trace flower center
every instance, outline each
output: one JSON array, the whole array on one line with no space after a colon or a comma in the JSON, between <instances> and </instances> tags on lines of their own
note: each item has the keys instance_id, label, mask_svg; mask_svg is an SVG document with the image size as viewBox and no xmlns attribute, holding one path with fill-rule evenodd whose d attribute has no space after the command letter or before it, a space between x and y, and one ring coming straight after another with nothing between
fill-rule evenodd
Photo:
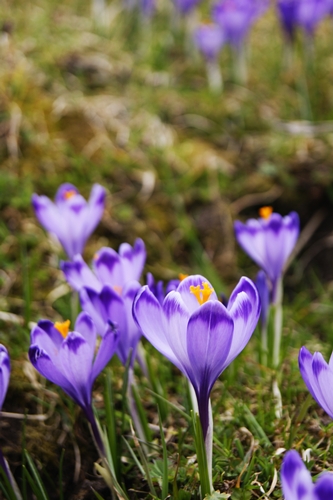
<instances>
[{"instance_id":1,"label":"flower center","mask_svg":"<svg viewBox=\"0 0 333 500\"><path fill-rule=\"evenodd\" d=\"M118 295L122 295L122 289L123 287L119 285L114 285L113 288Z\"/></svg>"},{"instance_id":2,"label":"flower center","mask_svg":"<svg viewBox=\"0 0 333 500\"><path fill-rule=\"evenodd\" d=\"M264 219L269 219L273 211L273 208L270 206L265 206L260 208L259 213L260 217L262 217Z\"/></svg>"},{"instance_id":3,"label":"flower center","mask_svg":"<svg viewBox=\"0 0 333 500\"><path fill-rule=\"evenodd\" d=\"M209 298L213 292L214 291L212 287L206 282L202 282L202 287L201 289L200 285L195 286L191 285L190 288L190 292L194 294L199 304L201 305L208 301Z\"/></svg>"},{"instance_id":4,"label":"flower center","mask_svg":"<svg viewBox=\"0 0 333 500\"><path fill-rule=\"evenodd\" d=\"M65 190L63 197L64 195L64 199L67 200L71 198L77 194L75 190L71 189L70 189L66 191Z\"/></svg>"},{"instance_id":5,"label":"flower center","mask_svg":"<svg viewBox=\"0 0 333 500\"><path fill-rule=\"evenodd\" d=\"M67 320L63 322L56 322L54 323L54 327L58 330L63 337L66 338L68 334L70 325L70 320Z\"/></svg>"}]
</instances>

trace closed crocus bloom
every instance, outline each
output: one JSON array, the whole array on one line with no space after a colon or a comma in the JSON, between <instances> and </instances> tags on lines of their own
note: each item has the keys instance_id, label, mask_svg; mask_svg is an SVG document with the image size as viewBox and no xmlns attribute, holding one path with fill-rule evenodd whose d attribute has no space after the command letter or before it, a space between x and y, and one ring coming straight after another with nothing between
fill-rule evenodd
<instances>
[{"instance_id":1,"label":"closed crocus bloom","mask_svg":"<svg viewBox=\"0 0 333 500\"><path fill-rule=\"evenodd\" d=\"M104 210L105 194L105 190L102 186L95 184L92 189L88 202L80 195L76 187L68 183L66 183L60 186L56 194L55 203L45 196L32 195L32 204L37 218L45 229L56 236L71 260L77 254L82 254L87 240L101 219Z\"/></svg>"},{"instance_id":2,"label":"closed crocus bloom","mask_svg":"<svg viewBox=\"0 0 333 500\"><path fill-rule=\"evenodd\" d=\"M68 282L76 291L80 291L84 286L88 287L98 292L102 289L103 285L109 285L119 292L120 292L127 283L131 281L139 281L146 261L146 249L143 241L138 238L133 247L127 243L120 245L118 253L111 248L105 247L101 248L95 255L93 261L93 272L84 261L81 255L76 255L73 261L61 262L60 266Z\"/></svg>"},{"instance_id":3,"label":"closed crocus bloom","mask_svg":"<svg viewBox=\"0 0 333 500\"><path fill-rule=\"evenodd\" d=\"M235 222L234 226L236 238L239 244L243 249L256 263L266 274L270 280L272 285L272 302L275 301L278 282L282 275L284 267L291 253L295 246L299 233L299 218L297 212L292 212L288 215L284 217L276 213L272 213L271 207L263 207L260 212L261 216L259 219L250 219L244 224L239 221Z\"/></svg>"},{"instance_id":4,"label":"closed crocus bloom","mask_svg":"<svg viewBox=\"0 0 333 500\"><path fill-rule=\"evenodd\" d=\"M278 12L283 30L289 42L293 42L295 35L295 31L297 24L297 11L299 3L299 0L278 0L277 5Z\"/></svg>"},{"instance_id":5,"label":"closed crocus bloom","mask_svg":"<svg viewBox=\"0 0 333 500\"><path fill-rule=\"evenodd\" d=\"M283 489L284 500L332 500L333 496L333 474L329 473L323 473L316 482L315 484L312 483L312 479L310 474L298 453L294 450L291 450L286 453L282 464L281 473L282 491Z\"/></svg>"},{"instance_id":6,"label":"closed crocus bloom","mask_svg":"<svg viewBox=\"0 0 333 500\"><path fill-rule=\"evenodd\" d=\"M95 423L92 407L92 387L96 378L110 360L115 352L117 346L118 336L111 327L106 327L97 352L96 351L97 332L92 319L83 311L78 317L75 326L75 331L69 331L70 322L56 323L46 320L40 320L31 332L31 345L29 351L29 358L36 370L48 380L60 386L84 411L92 427Z\"/></svg>"},{"instance_id":7,"label":"closed crocus bloom","mask_svg":"<svg viewBox=\"0 0 333 500\"><path fill-rule=\"evenodd\" d=\"M317 402L326 412L333 420L333 354L330 358L329 363L326 362L320 352L316 352L312 355L304 346L300 349L299 358L299 368L304 381L310 393Z\"/></svg>"},{"instance_id":8,"label":"closed crocus bloom","mask_svg":"<svg viewBox=\"0 0 333 500\"><path fill-rule=\"evenodd\" d=\"M212 11L213 19L220 25L224 32L227 42L238 49L243 45L245 37L246 37L252 25L259 16L265 11L268 6L268 2L265 0L221 0L216 4L215 4Z\"/></svg>"},{"instance_id":9,"label":"closed crocus bloom","mask_svg":"<svg viewBox=\"0 0 333 500\"><path fill-rule=\"evenodd\" d=\"M297 22L305 31L308 36L313 36L315 28L320 21L329 13L330 9L330 2L327 0L299 0L298 4L297 13Z\"/></svg>"},{"instance_id":10,"label":"closed crocus bloom","mask_svg":"<svg viewBox=\"0 0 333 500\"><path fill-rule=\"evenodd\" d=\"M244 348L252 334L258 320L260 312L260 302L257 290L253 283L246 278L242 278L232 293L227 308L219 301L215 292L210 284L202 275L187 276L179 285L176 291L172 291L165 297L162 306L147 285L142 288L135 299L133 307L133 314L145 337L151 342L153 346L170 360L173 364L179 368L190 381L195 391L198 403L199 413L204 437L206 438L209 422L209 396L214 383L222 372Z\"/></svg>"},{"instance_id":11,"label":"closed crocus bloom","mask_svg":"<svg viewBox=\"0 0 333 500\"><path fill-rule=\"evenodd\" d=\"M212 61L216 60L221 49L225 43L226 40L223 32L220 26L216 24L212 23L201 23L196 29L194 33L194 41L200 51L207 60Z\"/></svg>"}]
</instances>

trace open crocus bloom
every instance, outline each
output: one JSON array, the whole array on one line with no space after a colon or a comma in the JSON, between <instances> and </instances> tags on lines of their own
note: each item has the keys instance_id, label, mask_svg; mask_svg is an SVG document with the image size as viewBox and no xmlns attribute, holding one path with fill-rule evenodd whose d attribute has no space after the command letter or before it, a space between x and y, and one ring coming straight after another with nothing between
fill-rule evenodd
<instances>
[{"instance_id":1,"label":"open crocus bloom","mask_svg":"<svg viewBox=\"0 0 333 500\"><path fill-rule=\"evenodd\" d=\"M31 333L31 345L29 351L29 357L32 364L45 378L61 387L84 411L89 421L93 424L94 420L92 408L92 389L94 381L112 357L117 347L118 336L111 327L107 328L100 344L97 354L95 355L97 335L95 327L90 317L84 312L78 316L75 326L75 331L69 332L69 321L62 323L53 323L47 320L40 320Z\"/></svg>"},{"instance_id":2,"label":"open crocus bloom","mask_svg":"<svg viewBox=\"0 0 333 500\"><path fill-rule=\"evenodd\" d=\"M82 254L87 240L99 222L103 214L105 197L105 191L103 187L97 184L93 186L90 197L88 202L80 195L76 187L69 183L65 183L60 186L56 194L55 204L45 195L39 196L33 193L32 200L32 204L37 218L44 228L51 233L55 234L70 259L72 259L77 254Z\"/></svg>"},{"instance_id":3,"label":"open crocus bloom","mask_svg":"<svg viewBox=\"0 0 333 500\"><path fill-rule=\"evenodd\" d=\"M311 475L310 474L298 453L294 450L290 450L286 454L283 461L281 471L281 478L284 500L332 500L333 496L333 474L327 472L321 475L315 484L312 483Z\"/></svg>"},{"instance_id":4,"label":"open crocus bloom","mask_svg":"<svg viewBox=\"0 0 333 500\"><path fill-rule=\"evenodd\" d=\"M80 291L84 286L92 289L98 292L102 290L103 285L110 285L115 291L120 292L129 281L139 281L146 261L146 251L143 239L137 238L133 247L127 243L120 245L118 254L113 248L104 247L99 250L94 257L93 262L93 272L84 261L81 255L76 255L72 261L61 262L60 266L65 275L67 281L75 290Z\"/></svg>"},{"instance_id":5,"label":"open crocus bloom","mask_svg":"<svg viewBox=\"0 0 333 500\"><path fill-rule=\"evenodd\" d=\"M271 281L272 287L272 301L274 302L276 291L278 281L282 275L283 269L296 243L299 233L299 218L297 212L292 212L288 215L284 217L276 213L271 213L270 207L264 207L261 212L263 216L258 219L250 219L244 224L237 220L234 224L236 239L245 252L263 269Z\"/></svg>"},{"instance_id":6,"label":"open crocus bloom","mask_svg":"<svg viewBox=\"0 0 333 500\"><path fill-rule=\"evenodd\" d=\"M260 312L260 302L257 290L253 283L247 278L242 278L232 293L227 308L219 301L215 292L210 284L203 276L196 275L188 277L181 281L176 291L172 291L165 297L162 306L147 285L143 287L135 299L133 307L133 314L143 333L156 349L164 355L187 376L194 388L198 401L199 413L203 431L205 438L209 424L208 412L210 392L216 380L222 372L244 348L253 332L258 320Z\"/></svg>"},{"instance_id":7,"label":"open crocus bloom","mask_svg":"<svg viewBox=\"0 0 333 500\"><path fill-rule=\"evenodd\" d=\"M300 349L299 358L299 368L304 381L309 391L318 404L324 409L329 416L333 419L333 394L332 390L333 386L333 352L328 363L327 363L320 352L315 352L313 356L304 346Z\"/></svg>"}]
</instances>

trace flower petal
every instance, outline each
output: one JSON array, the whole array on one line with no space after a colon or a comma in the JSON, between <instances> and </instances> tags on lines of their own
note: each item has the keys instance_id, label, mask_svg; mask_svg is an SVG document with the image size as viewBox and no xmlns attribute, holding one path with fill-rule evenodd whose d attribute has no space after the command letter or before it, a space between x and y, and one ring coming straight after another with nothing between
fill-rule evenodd
<instances>
[{"instance_id":1,"label":"flower petal","mask_svg":"<svg viewBox=\"0 0 333 500\"><path fill-rule=\"evenodd\" d=\"M182 371L184 370L178 359L169 344L168 337L165 331L165 321L162 308L160 304L147 285L144 285L138 293L134 301L133 308L133 315L144 335L155 348L165 356Z\"/></svg>"},{"instance_id":2,"label":"flower petal","mask_svg":"<svg viewBox=\"0 0 333 500\"><path fill-rule=\"evenodd\" d=\"M310 473L301 459L298 453L294 450L290 450L286 454L284 458L281 470L281 474L282 488L285 500L305 500L308 498L312 498L313 486Z\"/></svg>"},{"instance_id":3,"label":"flower petal","mask_svg":"<svg viewBox=\"0 0 333 500\"><path fill-rule=\"evenodd\" d=\"M260 299L257 289L251 280L245 277L242 277L232 293L228 303L228 311L234 323L234 333L230 350L228 357L226 361L226 366L230 364L235 358L244 348L248 342L258 322L260 314Z\"/></svg>"},{"instance_id":4,"label":"flower petal","mask_svg":"<svg viewBox=\"0 0 333 500\"><path fill-rule=\"evenodd\" d=\"M1 410L6 394L8 387L10 375L10 360L7 349L0 343L0 410Z\"/></svg>"},{"instance_id":5,"label":"flower petal","mask_svg":"<svg viewBox=\"0 0 333 500\"><path fill-rule=\"evenodd\" d=\"M145 264L146 258L146 250L145 245L142 239L137 238L134 244L133 248L127 243L123 243L119 249L119 254L122 260L123 264L123 271L124 275L125 283L133 280L138 281L140 278Z\"/></svg>"},{"instance_id":6,"label":"flower petal","mask_svg":"<svg viewBox=\"0 0 333 500\"><path fill-rule=\"evenodd\" d=\"M125 283L123 272L123 268L121 260L117 252L113 249L106 247L102 247L97 253L93 263L94 269L101 283L110 285L111 286L116 286L123 287Z\"/></svg>"},{"instance_id":7,"label":"flower petal","mask_svg":"<svg viewBox=\"0 0 333 500\"><path fill-rule=\"evenodd\" d=\"M39 346L40 349L46 352L54 364L58 365L59 362L58 353L64 339L59 331L55 328L53 323L48 320L42 320L31 330L31 344L35 344Z\"/></svg>"},{"instance_id":8,"label":"flower petal","mask_svg":"<svg viewBox=\"0 0 333 500\"><path fill-rule=\"evenodd\" d=\"M187 349L190 366L190 379L193 385L197 389L200 394L204 391L208 398L212 387L218 377L226 366L226 361L231 346L234 327L233 321L225 307L219 301L208 301L192 314L189 320L187 330Z\"/></svg>"},{"instance_id":9,"label":"flower petal","mask_svg":"<svg viewBox=\"0 0 333 500\"><path fill-rule=\"evenodd\" d=\"M86 286L96 290L96 291L100 291L102 286L94 274L89 267L84 261L81 255L78 254L74 256L73 261L60 261L60 267L65 275L66 279L75 291L80 291L82 287Z\"/></svg>"},{"instance_id":10,"label":"flower petal","mask_svg":"<svg viewBox=\"0 0 333 500\"><path fill-rule=\"evenodd\" d=\"M314 492L316 496L319 500L332 500L333 498L333 474L329 472L322 474L317 481L314 488Z\"/></svg>"},{"instance_id":11,"label":"flower petal","mask_svg":"<svg viewBox=\"0 0 333 500\"><path fill-rule=\"evenodd\" d=\"M165 319L165 327L164 329L166 338L169 345L183 367L189 367L190 364L187 347L187 328L190 317L188 310L183 301L181 294L176 291L171 291L165 298L163 305L163 311Z\"/></svg>"},{"instance_id":12,"label":"flower petal","mask_svg":"<svg viewBox=\"0 0 333 500\"><path fill-rule=\"evenodd\" d=\"M316 392L317 400L321 406L332 419L333 417L333 395L332 391L333 383L333 373L324 359L320 352L316 352L313 357L312 365L314 377L317 383Z\"/></svg>"},{"instance_id":13,"label":"flower petal","mask_svg":"<svg viewBox=\"0 0 333 500\"><path fill-rule=\"evenodd\" d=\"M102 338L96 357L94 361L91 376L91 386L96 378L99 374L104 368L113 356L116 350L119 339L119 334L114 332L112 328L109 327Z\"/></svg>"},{"instance_id":14,"label":"flower petal","mask_svg":"<svg viewBox=\"0 0 333 500\"><path fill-rule=\"evenodd\" d=\"M191 275L182 280L179 285L177 289L181 296L183 301L189 312L191 314L200 307L200 305L195 295L191 292L190 287L192 286L197 287L198 285L201 289L204 283L208 283L209 287L212 289L212 293L208 300L218 300L217 296L212 286L207 279L200 275Z\"/></svg>"},{"instance_id":15,"label":"flower petal","mask_svg":"<svg viewBox=\"0 0 333 500\"><path fill-rule=\"evenodd\" d=\"M313 356L304 346L300 349L298 361L299 363L299 368L303 379L308 389L312 396L318 404L319 406L323 406L322 405L318 397L318 395L322 401L323 398L321 394L320 388L318 388L318 382L316 377L314 376L312 362L313 364Z\"/></svg>"},{"instance_id":16,"label":"flower petal","mask_svg":"<svg viewBox=\"0 0 333 500\"><path fill-rule=\"evenodd\" d=\"M94 352L96 346L97 334L95 325L91 317L85 312L81 312L78 316L76 320L75 327L75 331L79 333L85 339L89 346L92 352Z\"/></svg>"},{"instance_id":17,"label":"flower petal","mask_svg":"<svg viewBox=\"0 0 333 500\"><path fill-rule=\"evenodd\" d=\"M86 222L85 229L86 240L94 230L98 224L102 217L104 211L105 201L106 192L104 187L98 184L94 184L92 188L90 196L88 202Z\"/></svg>"}]
</instances>

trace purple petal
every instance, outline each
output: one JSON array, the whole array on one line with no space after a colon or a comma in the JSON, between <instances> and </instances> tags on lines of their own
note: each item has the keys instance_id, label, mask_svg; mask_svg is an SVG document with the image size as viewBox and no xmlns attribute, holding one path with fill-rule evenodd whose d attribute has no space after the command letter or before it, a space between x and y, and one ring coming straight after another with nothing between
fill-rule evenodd
<instances>
[{"instance_id":1,"label":"purple petal","mask_svg":"<svg viewBox=\"0 0 333 500\"><path fill-rule=\"evenodd\" d=\"M116 350L119 339L119 334L114 332L110 327L105 333L101 341L93 366L91 376L91 386L99 374L104 368L113 356Z\"/></svg>"},{"instance_id":2,"label":"purple petal","mask_svg":"<svg viewBox=\"0 0 333 500\"><path fill-rule=\"evenodd\" d=\"M300 350L298 359L300 371L303 379L308 389L312 396L318 404L320 406L322 406L321 402L320 402L323 398L321 394L320 388L318 386L317 380L314 375L313 370L312 361L313 363L313 357L309 351L303 346ZM318 395L321 399L319 400Z\"/></svg>"},{"instance_id":3,"label":"purple petal","mask_svg":"<svg viewBox=\"0 0 333 500\"><path fill-rule=\"evenodd\" d=\"M64 339L59 330L57 330L52 322L48 320L42 320L31 330L31 344L36 344L42 350L46 352L54 364L58 366L59 364L59 360L58 353Z\"/></svg>"},{"instance_id":4,"label":"purple petal","mask_svg":"<svg viewBox=\"0 0 333 500\"><path fill-rule=\"evenodd\" d=\"M0 410L1 410L6 394L8 387L10 375L10 360L7 349L0 343Z\"/></svg>"},{"instance_id":5,"label":"purple petal","mask_svg":"<svg viewBox=\"0 0 333 500\"><path fill-rule=\"evenodd\" d=\"M212 290L212 294L208 300L218 300L217 296L213 288L206 278L200 275L194 275L186 277L183 281L181 281L177 289L181 296L183 301L189 312L191 314L200 307L200 305L195 295L191 292L190 287L192 286L197 287L198 285L201 289L204 283L208 283L208 284Z\"/></svg>"},{"instance_id":6,"label":"purple petal","mask_svg":"<svg viewBox=\"0 0 333 500\"><path fill-rule=\"evenodd\" d=\"M234 333L230 350L228 357L226 361L227 365L231 363L235 358L244 348L248 342L257 324L260 314L260 301L258 292L252 281L245 277L242 277L232 293L228 303L228 311L234 323Z\"/></svg>"},{"instance_id":7,"label":"purple petal","mask_svg":"<svg viewBox=\"0 0 333 500\"><path fill-rule=\"evenodd\" d=\"M122 296L126 318L126 330L121 330L117 353L122 363L125 364L129 355L130 351L132 351L133 360L136 352L137 345L142 335L142 332L135 321L132 313L134 300L141 287L140 283L136 281L132 281L125 286L123 292Z\"/></svg>"},{"instance_id":8,"label":"purple petal","mask_svg":"<svg viewBox=\"0 0 333 500\"><path fill-rule=\"evenodd\" d=\"M189 320L187 330L187 349L189 361L192 368L191 381L202 397L201 391L205 391L208 398L213 385L225 367L226 360L231 346L234 327L233 321L225 307L219 301L208 301L192 314Z\"/></svg>"},{"instance_id":9,"label":"purple petal","mask_svg":"<svg viewBox=\"0 0 333 500\"><path fill-rule=\"evenodd\" d=\"M313 486L311 476L296 450L291 450L286 453L284 458L281 470L281 474L282 488L285 500L304 500L307 498L312 498Z\"/></svg>"},{"instance_id":10,"label":"purple petal","mask_svg":"<svg viewBox=\"0 0 333 500\"><path fill-rule=\"evenodd\" d=\"M322 474L317 481L314 488L314 492L319 500L332 500L333 498L333 474L329 472Z\"/></svg>"},{"instance_id":11,"label":"purple petal","mask_svg":"<svg viewBox=\"0 0 333 500\"><path fill-rule=\"evenodd\" d=\"M160 304L147 285L144 285L138 293L134 301L133 310L133 315L144 335L154 347L166 357L181 370L183 370L182 366L179 362L177 357L170 346L168 340L168 336L165 331L165 320L162 308Z\"/></svg>"},{"instance_id":12,"label":"purple petal","mask_svg":"<svg viewBox=\"0 0 333 500\"><path fill-rule=\"evenodd\" d=\"M96 328L93 322L91 317L85 312L81 312L77 318L75 325L75 331L79 333L85 339L89 346L92 352L94 352L96 344L97 336Z\"/></svg>"},{"instance_id":13,"label":"purple petal","mask_svg":"<svg viewBox=\"0 0 333 500\"><path fill-rule=\"evenodd\" d=\"M71 381L71 383L75 389L78 398L83 407L88 406L91 402L91 394L92 384L91 377L94 353L94 351L85 339L78 332L70 332L63 343L59 355L62 366L62 372L67 379Z\"/></svg>"},{"instance_id":14,"label":"purple petal","mask_svg":"<svg viewBox=\"0 0 333 500\"><path fill-rule=\"evenodd\" d=\"M65 275L66 279L75 291L80 291L82 287L86 286L98 291L102 288L101 284L96 277L89 267L84 261L81 255L78 254L74 256L73 261L60 261L60 267Z\"/></svg>"},{"instance_id":15,"label":"purple petal","mask_svg":"<svg viewBox=\"0 0 333 500\"><path fill-rule=\"evenodd\" d=\"M44 196L39 196L36 194L32 194L32 205L34 209L37 218L42 226L49 232L55 234L57 238L61 241L65 239L66 229L66 225L62 219L59 209L48 197Z\"/></svg>"},{"instance_id":16,"label":"purple petal","mask_svg":"<svg viewBox=\"0 0 333 500\"><path fill-rule=\"evenodd\" d=\"M88 203L87 212L85 231L86 238L88 238L94 230L100 221L104 212L105 200L106 193L104 187L98 184L94 184L92 188Z\"/></svg>"},{"instance_id":17,"label":"purple petal","mask_svg":"<svg viewBox=\"0 0 333 500\"><path fill-rule=\"evenodd\" d=\"M125 283L123 272L123 268L121 260L117 252L111 248L105 247L99 250L94 258L93 266L96 273L101 283L106 284L113 286L123 287Z\"/></svg>"},{"instance_id":18,"label":"purple petal","mask_svg":"<svg viewBox=\"0 0 333 500\"><path fill-rule=\"evenodd\" d=\"M316 398L322 407L331 418L333 418L333 394L332 390L333 384L333 373L324 359L320 352L316 352L313 357L312 365L314 377L317 383L317 387L315 389L317 398Z\"/></svg>"},{"instance_id":19,"label":"purple petal","mask_svg":"<svg viewBox=\"0 0 333 500\"><path fill-rule=\"evenodd\" d=\"M54 364L46 352L37 345L34 344L29 347L29 358L32 364L38 372L48 380L55 384L60 386L77 404L82 404L78 399L76 391L72 384Z\"/></svg>"},{"instance_id":20,"label":"purple petal","mask_svg":"<svg viewBox=\"0 0 333 500\"><path fill-rule=\"evenodd\" d=\"M66 203L69 194L79 194L78 190L73 184L69 183L65 183L61 185L60 185L56 193L55 198L55 202L57 205L61 205L62 203Z\"/></svg>"},{"instance_id":21,"label":"purple petal","mask_svg":"<svg viewBox=\"0 0 333 500\"><path fill-rule=\"evenodd\" d=\"M119 249L119 254L122 260L123 264L123 272L125 280L125 283L131 281L139 281L145 264L146 258L146 252L145 245L142 239L138 238L135 242L133 248L127 243L122 244Z\"/></svg>"}]
</instances>

